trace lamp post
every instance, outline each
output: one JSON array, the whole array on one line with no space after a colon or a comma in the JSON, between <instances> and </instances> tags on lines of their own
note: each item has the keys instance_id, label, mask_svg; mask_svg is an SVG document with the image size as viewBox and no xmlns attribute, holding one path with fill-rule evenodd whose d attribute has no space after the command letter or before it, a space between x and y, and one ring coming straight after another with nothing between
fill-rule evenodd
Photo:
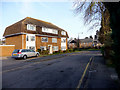
<instances>
[{"instance_id":1,"label":"lamp post","mask_svg":"<svg viewBox=\"0 0 120 90\"><path fill-rule=\"evenodd\" d=\"M79 34L83 34L83 32L79 32L81 33L78 33L78 49L79 47L79 42L80 44L79 39Z\"/></svg>"}]
</instances>

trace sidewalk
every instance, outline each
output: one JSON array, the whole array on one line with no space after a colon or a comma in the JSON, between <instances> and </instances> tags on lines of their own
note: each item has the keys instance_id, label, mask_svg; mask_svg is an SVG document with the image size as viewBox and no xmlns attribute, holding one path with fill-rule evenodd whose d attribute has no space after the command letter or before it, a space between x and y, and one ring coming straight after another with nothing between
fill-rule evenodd
<instances>
[{"instance_id":1,"label":"sidewalk","mask_svg":"<svg viewBox=\"0 0 120 90\"><path fill-rule=\"evenodd\" d=\"M119 80L116 72L114 68L107 67L105 64L104 60L102 56L95 56L93 61L90 67L90 68L87 80L86 81L86 86L85 84L84 88L120 88L119 84L118 83Z\"/></svg>"},{"instance_id":2,"label":"sidewalk","mask_svg":"<svg viewBox=\"0 0 120 90\"><path fill-rule=\"evenodd\" d=\"M3 56L5 57L0 57L0 60L6 60L12 57L10 56Z\"/></svg>"}]
</instances>

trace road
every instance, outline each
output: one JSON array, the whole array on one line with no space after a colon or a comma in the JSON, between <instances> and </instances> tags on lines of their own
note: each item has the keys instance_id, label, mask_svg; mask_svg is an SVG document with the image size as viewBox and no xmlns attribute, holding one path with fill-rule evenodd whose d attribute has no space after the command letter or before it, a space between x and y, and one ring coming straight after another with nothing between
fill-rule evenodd
<instances>
[{"instance_id":1,"label":"road","mask_svg":"<svg viewBox=\"0 0 120 90\"><path fill-rule=\"evenodd\" d=\"M77 87L79 84L85 70L87 65L90 60L91 57L100 56L101 58L101 55L99 51L83 51L81 52L71 53L59 55L53 55L45 57L33 58L32 58L25 60L15 60L10 58L6 60L3 60L2 75L2 87L5 88L77 88ZM89 82L88 85L90 85Z\"/></svg>"}]
</instances>

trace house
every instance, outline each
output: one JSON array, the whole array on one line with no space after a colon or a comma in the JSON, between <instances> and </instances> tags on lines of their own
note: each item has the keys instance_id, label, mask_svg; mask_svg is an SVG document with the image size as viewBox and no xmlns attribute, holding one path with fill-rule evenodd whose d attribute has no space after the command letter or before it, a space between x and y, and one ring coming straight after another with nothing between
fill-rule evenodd
<instances>
[{"instance_id":1,"label":"house","mask_svg":"<svg viewBox=\"0 0 120 90\"><path fill-rule=\"evenodd\" d=\"M94 46L93 41L93 39L91 38L86 38L84 39L80 39L80 46L79 44L80 48L92 48Z\"/></svg>"},{"instance_id":2,"label":"house","mask_svg":"<svg viewBox=\"0 0 120 90\"><path fill-rule=\"evenodd\" d=\"M5 39L0 39L0 45L5 45Z\"/></svg>"},{"instance_id":3,"label":"house","mask_svg":"<svg viewBox=\"0 0 120 90\"><path fill-rule=\"evenodd\" d=\"M29 17L27 17L22 20L17 22L16 23L11 25L6 28L3 36L5 37L6 41L6 45L15 45L15 49L31 49L35 50L39 49L46 50L48 49L50 53L54 53L52 52L60 50L65 50L67 49L67 45L68 33L64 30L53 24L49 22L47 22L40 20Z\"/></svg>"},{"instance_id":4,"label":"house","mask_svg":"<svg viewBox=\"0 0 120 90\"><path fill-rule=\"evenodd\" d=\"M77 48L77 40L71 40L69 44L69 48Z\"/></svg>"},{"instance_id":5,"label":"house","mask_svg":"<svg viewBox=\"0 0 120 90\"><path fill-rule=\"evenodd\" d=\"M69 47L70 48L78 48L78 42L79 44L79 48L86 48L93 47L93 39L90 38L80 39L79 40L75 38L75 39L70 42Z\"/></svg>"}]
</instances>

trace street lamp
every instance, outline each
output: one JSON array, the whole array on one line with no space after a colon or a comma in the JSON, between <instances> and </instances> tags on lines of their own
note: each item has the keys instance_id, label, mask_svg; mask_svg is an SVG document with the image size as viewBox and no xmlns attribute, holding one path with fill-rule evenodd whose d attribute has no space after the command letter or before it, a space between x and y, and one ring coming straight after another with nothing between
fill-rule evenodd
<instances>
[{"instance_id":1,"label":"street lamp","mask_svg":"<svg viewBox=\"0 0 120 90\"><path fill-rule=\"evenodd\" d=\"M78 49L79 47L79 34L83 34L83 32L79 32L78 35Z\"/></svg>"}]
</instances>

